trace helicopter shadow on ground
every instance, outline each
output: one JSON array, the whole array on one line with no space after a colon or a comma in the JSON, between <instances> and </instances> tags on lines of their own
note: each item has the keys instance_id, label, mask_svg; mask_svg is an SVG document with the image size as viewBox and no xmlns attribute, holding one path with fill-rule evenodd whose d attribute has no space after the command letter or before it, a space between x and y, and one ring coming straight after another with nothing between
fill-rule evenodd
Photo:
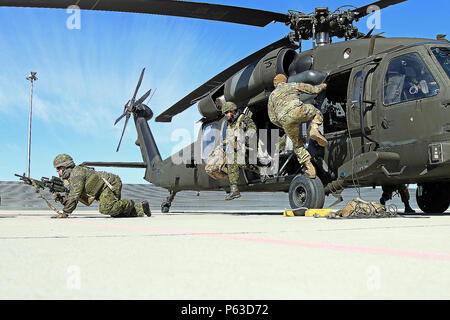
<instances>
[{"instance_id":1,"label":"helicopter shadow on ground","mask_svg":"<svg viewBox=\"0 0 450 320\"><path fill-rule=\"evenodd\" d=\"M53 220L62 220L60 219L51 219L51 217L55 215L52 213L22 213L20 212L16 213L0 214L0 219L3 218L18 218L23 217L30 218L47 218ZM74 215L70 215L68 219L95 219L100 218L98 219L112 218L112 217L105 215L83 215L72 214ZM119 217L122 218L129 218L127 217ZM113 218L116 219L120 219L118 218Z\"/></svg>"},{"instance_id":2,"label":"helicopter shadow on ground","mask_svg":"<svg viewBox=\"0 0 450 320\"><path fill-rule=\"evenodd\" d=\"M400 212L396 215L406 218L427 218L439 216L450 216L450 212L440 213L422 213L424 212L408 213Z\"/></svg>"},{"instance_id":3,"label":"helicopter shadow on ground","mask_svg":"<svg viewBox=\"0 0 450 320\"><path fill-rule=\"evenodd\" d=\"M277 212L263 211L259 211L257 212L220 212L219 214L229 215L234 216L283 216L283 211Z\"/></svg>"},{"instance_id":4,"label":"helicopter shadow on ground","mask_svg":"<svg viewBox=\"0 0 450 320\"><path fill-rule=\"evenodd\" d=\"M14 212L9 211L8 213L2 213L0 210L0 219L5 218L11 218L30 217L45 217L49 215L45 213L29 213L20 211Z\"/></svg>"},{"instance_id":5,"label":"helicopter shadow on ground","mask_svg":"<svg viewBox=\"0 0 450 320\"><path fill-rule=\"evenodd\" d=\"M233 212L228 214L237 216L252 215L256 215L260 216L267 215L276 216L274 215L279 215L283 216L283 212L254 212L250 213L246 212L239 213L241 212Z\"/></svg>"},{"instance_id":6,"label":"helicopter shadow on ground","mask_svg":"<svg viewBox=\"0 0 450 320\"><path fill-rule=\"evenodd\" d=\"M213 214L228 215L242 216L247 215L283 215L283 211L275 212L266 211L254 212L244 212L234 211L230 212L222 211L212 211L194 212L180 211L176 210L168 213L166 214L168 215L173 214L173 216L176 216L181 214L184 215L209 215Z\"/></svg>"}]
</instances>

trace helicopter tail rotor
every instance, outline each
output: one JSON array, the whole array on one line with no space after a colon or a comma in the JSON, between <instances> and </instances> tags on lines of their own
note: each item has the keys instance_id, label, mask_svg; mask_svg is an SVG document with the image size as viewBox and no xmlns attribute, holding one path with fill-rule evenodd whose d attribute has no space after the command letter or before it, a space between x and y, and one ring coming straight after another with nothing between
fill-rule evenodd
<instances>
[{"instance_id":1,"label":"helicopter tail rotor","mask_svg":"<svg viewBox=\"0 0 450 320\"><path fill-rule=\"evenodd\" d=\"M125 122L116 152L118 152L125 132L129 119L132 113L135 112L137 107L141 105L149 96L151 92L151 89L146 92L141 98L136 101L135 99L141 85L145 71L145 68L143 68L137 85L133 96L131 100L130 100L125 104L123 114L117 118L114 124L115 125L123 118L125 117Z\"/></svg>"}]
</instances>

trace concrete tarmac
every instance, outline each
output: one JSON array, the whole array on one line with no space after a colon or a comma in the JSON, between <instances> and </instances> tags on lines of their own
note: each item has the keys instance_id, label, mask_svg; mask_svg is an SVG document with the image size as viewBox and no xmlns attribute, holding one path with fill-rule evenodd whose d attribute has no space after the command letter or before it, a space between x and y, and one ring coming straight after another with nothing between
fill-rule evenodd
<instances>
[{"instance_id":1,"label":"concrete tarmac","mask_svg":"<svg viewBox=\"0 0 450 320\"><path fill-rule=\"evenodd\" d=\"M258 300L265 299L450 299L450 214L432 215L417 214L375 219L334 219L303 217L283 217L282 210L242 210L214 211L197 210L164 214L154 211L152 217L114 219L89 210L76 211L70 219L50 220L51 210L0 210L0 299L217 299L221 300L242 299Z\"/></svg>"}]
</instances>

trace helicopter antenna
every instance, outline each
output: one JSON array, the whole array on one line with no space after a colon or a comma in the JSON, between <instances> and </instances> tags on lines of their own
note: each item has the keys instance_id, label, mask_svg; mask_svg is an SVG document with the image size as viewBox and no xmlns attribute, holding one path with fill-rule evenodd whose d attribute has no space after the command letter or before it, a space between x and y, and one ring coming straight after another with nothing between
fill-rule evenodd
<instances>
[{"instance_id":1,"label":"helicopter antenna","mask_svg":"<svg viewBox=\"0 0 450 320\"><path fill-rule=\"evenodd\" d=\"M151 95L148 101L149 102L150 102L157 89L156 87L155 89Z\"/></svg>"}]
</instances>

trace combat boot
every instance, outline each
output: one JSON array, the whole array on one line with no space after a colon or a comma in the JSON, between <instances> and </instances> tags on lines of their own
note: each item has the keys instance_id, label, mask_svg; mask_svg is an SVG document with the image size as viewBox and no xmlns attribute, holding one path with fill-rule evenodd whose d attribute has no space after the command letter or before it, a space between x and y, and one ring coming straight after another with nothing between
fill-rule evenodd
<instances>
[{"instance_id":1,"label":"combat boot","mask_svg":"<svg viewBox=\"0 0 450 320\"><path fill-rule=\"evenodd\" d=\"M414 211L410 206L409 203L405 203L405 208L404 213L415 213L415 209Z\"/></svg>"},{"instance_id":2,"label":"combat boot","mask_svg":"<svg viewBox=\"0 0 450 320\"><path fill-rule=\"evenodd\" d=\"M304 173L311 179L317 178L316 177L316 170L314 166L310 160L306 160L308 161L305 161L303 165L304 165Z\"/></svg>"},{"instance_id":3,"label":"combat boot","mask_svg":"<svg viewBox=\"0 0 450 320\"><path fill-rule=\"evenodd\" d=\"M142 217L144 216L144 212L143 205L142 203L137 203L139 204L135 204L130 216L137 217Z\"/></svg>"},{"instance_id":4,"label":"combat boot","mask_svg":"<svg viewBox=\"0 0 450 320\"><path fill-rule=\"evenodd\" d=\"M324 147L328 145L328 142L324 136L319 132L318 125L315 123L311 123L310 135L310 139L311 139L317 142L320 146Z\"/></svg>"},{"instance_id":5,"label":"combat boot","mask_svg":"<svg viewBox=\"0 0 450 320\"><path fill-rule=\"evenodd\" d=\"M148 201L143 200L141 204L142 204L143 211L144 213L147 217L151 217L151 212Z\"/></svg>"},{"instance_id":6,"label":"combat boot","mask_svg":"<svg viewBox=\"0 0 450 320\"><path fill-rule=\"evenodd\" d=\"M231 191L229 195L224 199L227 200L231 200L236 199L241 197L240 193L237 187L238 186L231 186Z\"/></svg>"}]
</instances>

